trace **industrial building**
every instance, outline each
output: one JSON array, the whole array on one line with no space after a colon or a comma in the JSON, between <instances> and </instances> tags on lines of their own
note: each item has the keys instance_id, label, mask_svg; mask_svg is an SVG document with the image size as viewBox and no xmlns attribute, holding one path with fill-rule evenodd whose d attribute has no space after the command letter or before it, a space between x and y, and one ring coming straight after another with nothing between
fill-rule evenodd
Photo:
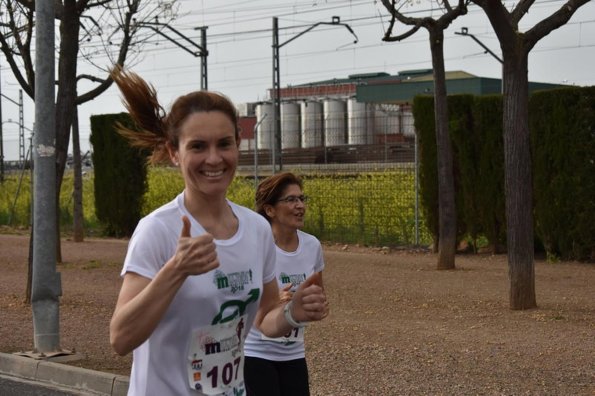
<instances>
[{"instance_id":1,"label":"industrial building","mask_svg":"<svg viewBox=\"0 0 595 396\"><path fill-rule=\"evenodd\" d=\"M411 160L413 155L414 126L411 103L416 95L434 93L432 69L402 71L395 75L384 73L355 74L342 79L334 79L280 88L281 149L284 163L395 162L392 154L409 152L410 155L399 155L399 161ZM264 165L274 149L273 101L264 102L243 104L240 108L242 136L241 150L253 152L256 147ZM447 94L471 94L476 95L497 94L501 92L501 80L476 76L462 71L446 72ZM530 91L559 87L554 84L530 83Z\"/></svg>"}]
</instances>

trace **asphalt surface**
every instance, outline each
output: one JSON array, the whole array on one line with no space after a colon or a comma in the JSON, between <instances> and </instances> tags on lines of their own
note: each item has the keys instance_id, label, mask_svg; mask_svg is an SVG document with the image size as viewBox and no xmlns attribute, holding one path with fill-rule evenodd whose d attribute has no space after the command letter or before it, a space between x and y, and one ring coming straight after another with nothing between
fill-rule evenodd
<instances>
[{"instance_id":1,"label":"asphalt surface","mask_svg":"<svg viewBox=\"0 0 595 396\"><path fill-rule=\"evenodd\" d=\"M52 386L38 382L31 381L15 377L9 377L0 375L0 395L5 396L66 396L81 395L81 391L75 391Z\"/></svg>"},{"instance_id":2,"label":"asphalt surface","mask_svg":"<svg viewBox=\"0 0 595 396\"><path fill-rule=\"evenodd\" d=\"M126 396L129 382L128 377L86 369L44 360L37 360L29 357L25 357L12 354L0 353L0 396L59 396L82 395L109 396Z\"/></svg>"}]
</instances>

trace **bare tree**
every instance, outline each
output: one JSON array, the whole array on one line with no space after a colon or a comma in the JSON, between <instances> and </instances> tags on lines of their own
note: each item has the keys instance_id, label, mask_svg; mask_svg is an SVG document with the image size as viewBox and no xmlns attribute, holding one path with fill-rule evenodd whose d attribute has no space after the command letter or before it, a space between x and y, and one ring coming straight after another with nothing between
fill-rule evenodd
<instances>
[{"instance_id":1,"label":"bare tree","mask_svg":"<svg viewBox=\"0 0 595 396\"><path fill-rule=\"evenodd\" d=\"M516 310L530 309L537 307L535 290L532 173L528 111L528 55L537 42L554 30L566 24L575 12L590 0L569 0L556 11L523 33L519 28L519 23L534 3L534 0L521 0L514 3L510 11L504 2L489 0L471 0L482 8L489 19L500 43L503 60L503 125L505 164L505 182L508 256L510 285L510 308Z\"/></svg>"},{"instance_id":2,"label":"bare tree","mask_svg":"<svg viewBox=\"0 0 595 396\"><path fill-rule=\"evenodd\" d=\"M383 4L391 15L391 23L382 40L387 41L401 41L413 35L422 27L428 30L432 59L434 82L434 100L437 153L439 220L438 259L437 269L455 269L456 235L457 230L452 146L450 140L448 126L448 116L446 82L444 60L444 32L456 18L467 13L468 0L459 0L457 5L453 8L448 0L437 1L439 9L443 14L437 19L430 17L408 17L400 10L411 1L382 0ZM405 33L394 36L392 32L396 21L412 27Z\"/></svg>"},{"instance_id":3,"label":"bare tree","mask_svg":"<svg viewBox=\"0 0 595 396\"><path fill-rule=\"evenodd\" d=\"M167 23L176 17L177 7L176 0L163 0L158 2L147 0L55 0L55 17L60 26L59 33L56 109L56 190L59 198L66 163L75 106L82 104L95 98L108 89L113 82L109 77L109 71L115 64L122 65L136 61L143 44L156 33L152 30L142 29L137 21L146 21L159 17L161 23ZM34 100L34 89L35 73L31 47L33 33L35 6L35 0L0 0L0 46L15 77L25 92ZM77 75L79 61L87 61L97 73ZM59 222L57 222L58 253L57 258L61 262ZM90 88L86 91L81 90L77 85L84 81Z\"/></svg>"}]
</instances>

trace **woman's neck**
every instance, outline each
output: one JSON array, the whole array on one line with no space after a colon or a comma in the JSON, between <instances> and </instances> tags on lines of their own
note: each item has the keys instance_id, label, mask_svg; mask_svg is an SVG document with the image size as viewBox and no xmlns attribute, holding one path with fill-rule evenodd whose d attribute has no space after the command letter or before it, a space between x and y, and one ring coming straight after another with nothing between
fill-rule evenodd
<instances>
[{"instance_id":1,"label":"woman's neck","mask_svg":"<svg viewBox=\"0 0 595 396\"><path fill-rule=\"evenodd\" d=\"M225 197L215 198L217 197L194 197L190 199L185 195L184 200L184 204L189 213L200 223L202 227L216 239L229 239L237 232L238 226L238 221L234 214Z\"/></svg>"},{"instance_id":2,"label":"woman's neck","mask_svg":"<svg viewBox=\"0 0 595 396\"><path fill-rule=\"evenodd\" d=\"M280 248L285 251L290 252L297 250L299 243L298 235L297 234L297 230L293 229L284 229L281 227L273 225L272 227L273 235L275 240L275 244Z\"/></svg>"}]
</instances>

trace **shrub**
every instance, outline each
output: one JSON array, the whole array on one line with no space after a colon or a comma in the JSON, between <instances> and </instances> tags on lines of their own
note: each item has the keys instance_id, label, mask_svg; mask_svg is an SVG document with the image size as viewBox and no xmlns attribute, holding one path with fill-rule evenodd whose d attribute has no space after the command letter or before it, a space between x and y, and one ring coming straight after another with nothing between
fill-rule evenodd
<instances>
[{"instance_id":1,"label":"shrub","mask_svg":"<svg viewBox=\"0 0 595 396\"><path fill-rule=\"evenodd\" d=\"M96 216L103 226L105 234L111 236L131 236L141 216L143 195L147 189L146 178L146 161L147 155L139 150L130 146L126 140L116 132L115 125L119 123L133 129L134 125L128 113L121 113L116 115L97 115L91 117L91 132L90 141L93 146L93 161L95 173L94 183Z\"/></svg>"}]
</instances>

